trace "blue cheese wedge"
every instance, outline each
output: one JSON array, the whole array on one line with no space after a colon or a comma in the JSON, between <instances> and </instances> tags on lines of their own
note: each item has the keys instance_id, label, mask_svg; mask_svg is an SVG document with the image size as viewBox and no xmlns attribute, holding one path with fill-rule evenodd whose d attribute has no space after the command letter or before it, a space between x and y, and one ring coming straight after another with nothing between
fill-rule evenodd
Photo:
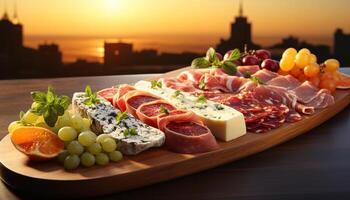
<instances>
[{"instance_id":1,"label":"blue cheese wedge","mask_svg":"<svg viewBox=\"0 0 350 200\"><path fill-rule=\"evenodd\" d=\"M233 108L211 101L207 100L199 101L198 97L188 93L184 92L177 91L173 89L165 87L160 87L152 88L151 82L145 81L140 81L135 84L135 88L140 90L145 91L164 99L170 102L174 106L179 109L184 109L193 111L196 115L200 117L204 123L211 131L215 137L221 140L226 141L230 141L239 137L246 134L246 127L244 118L243 114Z\"/></svg>"},{"instance_id":2,"label":"blue cheese wedge","mask_svg":"<svg viewBox=\"0 0 350 200\"><path fill-rule=\"evenodd\" d=\"M127 155L134 155L146 150L152 147L159 147L163 145L165 140L165 136L163 132L155 128L145 124L140 121L128 113L126 118L117 123L116 118L118 112L120 112L119 110L114 108L109 102L103 99L99 99L100 101L99 103L92 105L87 105L84 103L86 99L85 94L86 93L80 92L78 93L74 93L72 101L73 108L76 113L78 113L83 117L88 117L92 120L92 124L91 128L95 133L100 134L104 133L110 135L116 139L118 145L118 149L123 153ZM126 129L135 129L137 134L125 134Z\"/></svg>"}]
</instances>

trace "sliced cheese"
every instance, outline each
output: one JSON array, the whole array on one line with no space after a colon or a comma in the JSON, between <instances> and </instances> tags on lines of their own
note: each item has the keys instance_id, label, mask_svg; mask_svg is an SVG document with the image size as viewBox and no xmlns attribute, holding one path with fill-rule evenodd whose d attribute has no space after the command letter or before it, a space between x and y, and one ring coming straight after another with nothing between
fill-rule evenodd
<instances>
[{"instance_id":1,"label":"sliced cheese","mask_svg":"<svg viewBox=\"0 0 350 200\"><path fill-rule=\"evenodd\" d=\"M135 84L135 88L139 90L145 91L164 99L170 102L174 106L179 109L184 109L193 111L196 115L200 117L204 123L211 131L214 135L217 138L224 141L229 141L238 138L246 133L246 127L244 118L243 114L233 108L208 100L203 103L197 101L198 97L189 93L181 92L179 96L179 91L169 88L165 87L159 88L152 88L151 82L145 81L140 81Z\"/></svg>"}]
</instances>

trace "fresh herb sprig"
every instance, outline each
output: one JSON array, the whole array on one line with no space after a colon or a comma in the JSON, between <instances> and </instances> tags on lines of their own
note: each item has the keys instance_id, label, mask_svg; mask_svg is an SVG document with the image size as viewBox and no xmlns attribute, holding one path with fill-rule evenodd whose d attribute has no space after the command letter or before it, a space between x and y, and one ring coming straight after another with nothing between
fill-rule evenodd
<instances>
[{"instance_id":1,"label":"fresh herb sprig","mask_svg":"<svg viewBox=\"0 0 350 200\"><path fill-rule=\"evenodd\" d=\"M138 135L136 129L134 128L130 128L126 129L123 131L124 137L133 136Z\"/></svg>"},{"instance_id":2,"label":"fresh herb sprig","mask_svg":"<svg viewBox=\"0 0 350 200\"><path fill-rule=\"evenodd\" d=\"M207 102L207 100L205 96L204 95L200 95L197 99L197 102L203 104Z\"/></svg>"},{"instance_id":3,"label":"fresh herb sprig","mask_svg":"<svg viewBox=\"0 0 350 200\"><path fill-rule=\"evenodd\" d=\"M211 68L209 67L216 68L221 68L229 75L235 75L237 72L237 67L235 63L234 65L234 61L238 60L240 58L241 54L238 48L231 51L230 55L225 60L221 61L220 61L214 48L210 47L206 53L206 57L202 57L194 59L191 64L191 67L196 69L201 68Z\"/></svg>"},{"instance_id":4,"label":"fresh herb sprig","mask_svg":"<svg viewBox=\"0 0 350 200\"><path fill-rule=\"evenodd\" d=\"M251 76L250 79L252 81L259 85L261 85L265 84L261 79L255 76Z\"/></svg>"},{"instance_id":5,"label":"fresh herb sprig","mask_svg":"<svg viewBox=\"0 0 350 200\"><path fill-rule=\"evenodd\" d=\"M154 89L158 88L162 88L162 82L161 81L153 80L151 82L151 88Z\"/></svg>"},{"instance_id":6,"label":"fresh herb sprig","mask_svg":"<svg viewBox=\"0 0 350 200\"><path fill-rule=\"evenodd\" d=\"M183 94L180 90L176 90L173 95L173 97L183 96Z\"/></svg>"},{"instance_id":7,"label":"fresh herb sprig","mask_svg":"<svg viewBox=\"0 0 350 200\"><path fill-rule=\"evenodd\" d=\"M126 112L118 112L116 118L115 116L116 119L116 123L119 124L122 120L127 119L128 119L128 116Z\"/></svg>"},{"instance_id":8,"label":"fresh herb sprig","mask_svg":"<svg viewBox=\"0 0 350 200\"><path fill-rule=\"evenodd\" d=\"M84 104L89 106L92 105L97 104L95 103L100 103L100 99L97 97L97 93L96 92L92 92L92 90L90 86L88 84L85 89L85 97L87 97L87 98L84 102Z\"/></svg>"},{"instance_id":9,"label":"fresh herb sprig","mask_svg":"<svg viewBox=\"0 0 350 200\"><path fill-rule=\"evenodd\" d=\"M32 107L31 110L34 114L41 116L42 115L46 124L51 127L54 127L57 121L58 117L63 115L65 111L69 106L71 101L69 97L64 95L60 96L56 95L52 87L50 85L46 93L41 91L31 92L31 97L32 95L33 102L35 102Z\"/></svg>"},{"instance_id":10,"label":"fresh herb sprig","mask_svg":"<svg viewBox=\"0 0 350 200\"><path fill-rule=\"evenodd\" d=\"M202 79L198 82L198 86L200 89L204 89L206 85L204 79Z\"/></svg>"},{"instance_id":11,"label":"fresh herb sprig","mask_svg":"<svg viewBox=\"0 0 350 200\"><path fill-rule=\"evenodd\" d=\"M169 110L162 105L161 105L159 109L159 111L160 113L169 114Z\"/></svg>"}]
</instances>

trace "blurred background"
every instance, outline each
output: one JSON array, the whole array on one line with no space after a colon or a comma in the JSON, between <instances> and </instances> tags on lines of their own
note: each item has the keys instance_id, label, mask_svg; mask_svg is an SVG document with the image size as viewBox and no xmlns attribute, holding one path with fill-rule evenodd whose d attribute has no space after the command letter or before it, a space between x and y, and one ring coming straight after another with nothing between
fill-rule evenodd
<instances>
[{"instance_id":1,"label":"blurred background","mask_svg":"<svg viewBox=\"0 0 350 200\"><path fill-rule=\"evenodd\" d=\"M350 4L349 0L263 0L118 0L0 0L0 79L51 77L104 75L166 72L178 68L190 65L193 58L203 55L209 47L214 47L222 54L231 49L238 48L243 50L245 44L251 49L265 48L271 51L275 59L279 59L283 50L289 47L294 47L299 49L303 47L309 48L318 58L321 62L330 57L339 59L343 67L350 66L350 15L348 11Z\"/></svg>"}]
</instances>

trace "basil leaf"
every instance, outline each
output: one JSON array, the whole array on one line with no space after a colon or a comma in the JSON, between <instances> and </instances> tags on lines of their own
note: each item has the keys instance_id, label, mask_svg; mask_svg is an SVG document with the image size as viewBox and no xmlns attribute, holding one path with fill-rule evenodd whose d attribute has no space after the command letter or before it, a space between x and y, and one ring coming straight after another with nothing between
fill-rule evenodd
<instances>
[{"instance_id":1,"label":"basil leaf","mask_svg":"<svg viewBox=\"0 0 350 200\"><path fill-rule=\"evenodd\" d=\"M85 95L89 97L90 96L92 95L92 91L90 86L88 84L85 89Z\"/></svg>"},{"instance_id":2,"label":"basil leaf","mask_svg":"<svg viewBox=\"0 0 350 200\"><path fill-rule=\"evenodd\" d=\"M255 76L251 76L250 79L251 80L257 84L264 84L264 82L259 78Z\"/></svg>"},{"instance_id":3,"label":"basil leaf","mask_svg":"<svg viewBox=\"0 0 350 200\"><path fill-rule=\"evenodd\" d=\"M205 84L204 79L201 79L199 82L198 86L200 89L204 89L205 88Z\"/></svg>"},{"instance_id":4,"label":"basil leaf","mask_svg":"<svg viewBox=\"0 0 350 200\"><path fill-rule=\"evenodd\" d=\"M46 94L44 92L40 92L39 91L35 92L31 92L31 95L34 102L46 102Z\"/></svg>"},{"instance_id":5,"label":"basil leaf","mask_svg":"<svg viewBox=\"0 0 350 200\"><path fill-rule=\"evenodd\" d=\"M236 65L233 63L229 61L225 61L223 65L223 70L224 70L226 74L231 75L235 75L237 71Z\"/></svg>"},{"instance_id":6,"label":"basil leaf","mask_svg":"<svg viewBox=\"0 0 350 200\"><path fill-rule=\"evenodd\" d=\"M129 118L128 117L128 116L126 112L118 112L116 117L116 121L118 125L122 120Z\"/></svg>"},{"instance_id":7,"label":"basil leaf","mask_svg":"<svg viewBox=\"0 0 350 200\"><path fill-rule=\"evenodd\" d=\"M65 110L61 105L57 104L56 103L53 107L58 115L58 116L62 116L63 115Z\"/></svg>"},{"instance_id":8,"label":"basil leaf","mask_svg":"<svg viewBox=\"0 0 350 200\"><path fill-rule=\"evenodd\" d=\"M202 104L206 103L207 100L205 96L203 95L202 95L197 98L197 102Z\"/></svg>"},{"instance_id":9,"label":"basil leaf","mask_svg":"<svg viewBox=\"0 0 350 200\"><path fill-rule=\"evenodd\" d=\"M53 92L51 91L53 90L48 90L46 97L46 101L49 103L51 103L55 101L55 96Z\"/></svg>"},{"instance_id":10,"label":"basil leaf","mask_svg":"<svg viewBox=\"0 0 350 200\"><path fill-rule=\"evenodd\" d=\"M45 123L49 126L52 127L54 127L58 118L57 112L51 107L48 107L50 108L46 110L43 116L44 118Z\"/></svg>"},{"instance_id":11,"label":"basil leaf","mask_svg":"<svg viewBox=\"0 0 350 200\"><path fill-rule=\"evenodd\" d=\"M238 50L237 48L233 50L230 55L228 59L228 61L234 61L239 59L240 57L240 53L239 48Z\"/></svg>"},{"instance_id":12,"label":"basil leaf","mask_svg":"<svg viewBox=\"0 0 350 200\"><path fill-rule=\"evenodd\" d=\"M71 103L71 101L70 97L64 95L60 97L58 102L64 109L65 110L68 108Z\"/></svg>"},{"instance_id":13,"label":"basil leaf","mask_svg":"<svg viewBox=\"0 0 350 200\"><path fill-rule=\"evenodd\" d=\"M218 58L216 56L216 52L214 48L210 47L206 53L206 57L209 62L214 62L215 58Z\"/></svg>"},{"instance_id":14,"label":"basil leaf","mask_svg":"<svg viewBox=\"0 0 350 200\"><path fill-rule=\"evenodd\" d=\"M161 105L159 109L159 111L160 113L169 114L169 110L162 105Z\"/></svg>"},{"instance_id":15,"label":"basil leaf","mask_svg":"<svg viewBox=\"0 0 350 200\"><path fill-rule=\"evenodd\" d=\"M32 113L33 113L40 116L41 115L46 111L46 103L38 103L35 105L36 106L30 109Z\"/></svg>"},{"instance_id":16,"label":"basil leaf","mask_svg":"<svg viewBox=\"0 0 350 200\"><path fill-rule=\"evenodd\" d=\"M197 58L193 60L191 64L191 67L194 68L208 68L210 65L209 61L207 59L203 58Z\"/></svg>"},{"instance_id":17,"label":"basil leaf","mask_svg":"<svg viewBox=\"0 0 350 200\"><path fill-rule=\"evenodd\" d=\"M212 64L212 67L218 68L222 67L222 64L220 60L219 60L216 56Z\"/></svg>"}]
</instances>

